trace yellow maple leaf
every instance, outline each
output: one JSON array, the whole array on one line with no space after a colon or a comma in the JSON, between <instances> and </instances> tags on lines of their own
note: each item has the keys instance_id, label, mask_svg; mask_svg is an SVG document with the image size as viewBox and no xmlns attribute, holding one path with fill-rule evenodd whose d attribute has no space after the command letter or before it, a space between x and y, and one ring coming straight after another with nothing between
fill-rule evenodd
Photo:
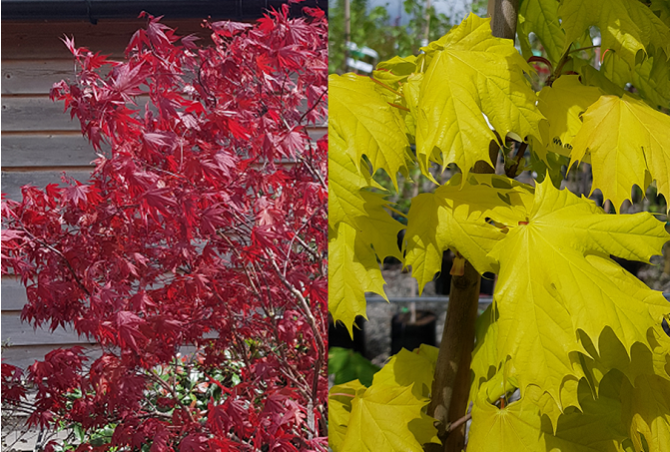
<instances>
[{"instance_id":1,"label":"yellow maple leaf","mask_svg":"<svg viewBox=\"0 0 670 452\"><path fill-rule=\"evenodd\" d=\"M516 50L512 41L493 37L490 28L490 19L483 19L471 14L468 18L442 38L426 47L431 59L422 80L416 116L416 133L417 157L425 174L430 160L446 165L456 163L466 176L477 160L489 161L489 142L497 139L488 122L503 139L510 133L521 139L531 135L540 140L538 122L543 118L535 105L536 97L523 74L532 70Z\"/></svg>"},{"instance_id":2,"label":"yellow maple leaf","mask_svg":"<svg viewBox=\"0 0 670 452\"><path fill-rule=\"evenodd\" d=\"M365 292L373 292L385 297L383 287L384 283L375 253L371 246L362 239L359 231L354 227L344 222L340 222L334 230L329 228L329 248L328 285L329 303L328 308L335 322L340 321L345 325L353 338L353 325L357 315L367 318L366 309Z\"/></svg>"},{"instance_id":3,"label":"yellow maple leaf","mask_svg":"<svg viewBox=\"0 0 670 452\"><path fill-rule=\"evenodd\" d=\"M397 172L407 170L409 142L405 132L404 120L397 109L390 106L387 101L377 90L378 86L370 78L346 73L344 76L333 75L329 76L329 100L330 126L346 143L346 147L357 157L355 162L360 168L362 156L368 157L374 171L382 168L397 186Z\"/></svg>"},{"instance_id":4,"label":"yellow maple leaf","mask_svg":"<svg viewBox=\"0 0 670 452\"><path fill-rule=\"evenodd\" d=\"M622 98L615 96L603 96L586 110L583 116L584 124L572 142L571 165L582 160L589 150L593 169L593 183L592 190L599 188L606 199L611 199L617 212L624 200L630 200L632 187L636 185L645 190L651 181L648 175L657 182L657 191L670 201L670 117L653 109L643 102L625 94Z\"/></svg>"},{"instance_id":5,"label":"yellow maple leaf","mask_svg":"<svg viewBox=\"0 0 670 452\"><path fill-rule=\"evenodd\" d=\"M629 215L607 215L590 200L578 197L565 190L556 190L549 181L536 186L535 201L526 221L511 229L506 237L497 243L489 255L501 265L494 298L499 313L498 326L498 356L501 360L510 355L521 389L532 383L548 392L561 408L561 388L566 379L579 380L585 375L575 353L586 351L578 340L577 330L582 330L595 344L604 328L612 329L627 351L637 342L648 344L647 334L670 310L662 294L619 277L625 271L609 259L610 255L647 262L652 255L659 254L663 245L670 237L662 223L648 213Z\"/></svg>"},{"instance_id":6,"label":"yellow maple leaf","mask_svg":"<svg viewBox=\"0 0 670 452\"><path fill-rule=\"evenodd\" d=\"M640 434L644 435L649 450L656 452L670 452L670 379L657 375L641 375L635 379L635 386L629 385L624 385L623 394L625 419L630 426L630 435L637 450L643 450Z\"/></svg>"},{"instance_id":7,"label":"yellow maple leaf","mask_svg":"<svg viewBox=\"0 0 670 452\"><path fill-rule=\"evenodd\" d=\"M548 120L542 122L540 128L546 149L568 157L571 151L571 143L582 126L581 114L585 112L592 104L596 102L603 93L599 88L582 85L579 80L579 76L573 75L561 76L550 86L544 87L538 95L538 108ZM538 145L533 148L544 161L546 153L543 147Z\"/></svg>"},{"instance_id":8,"label":"yellow maple leaf","mask_svg":"<svg viewBox=\"0 0 670 452\"><path fill-rule=\"evenodd\" d=\"M472 263L480 273L493 270L492 261L486 257L494 244L505 236L505 230L492 224L487 220L492 219L504 224L513 223L525 219L526 211L525 205L532 202L533 196L530 187L502 177L489 175L470 175L468 182L463 186L460 175L456 175L448 183L431 193L420 194L413 199L408 216L408 226L405 236L405 265L412 266L412 275L417 279L420 292L441 268L442 256L447 249L456 250Z\"/></svg>"}]
</instances>

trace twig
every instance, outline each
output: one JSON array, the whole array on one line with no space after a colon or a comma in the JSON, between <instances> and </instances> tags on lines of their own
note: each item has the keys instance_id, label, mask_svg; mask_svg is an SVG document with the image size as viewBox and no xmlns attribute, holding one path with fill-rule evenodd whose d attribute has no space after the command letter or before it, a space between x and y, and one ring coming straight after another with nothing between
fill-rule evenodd
<instances>
[{"instance_id":1,"label":"twig","mask_svg":"<svg viewBox=\"0 0 670 452\"><path fill-rule=\"evenodd\" d=\"M514 156L515 163L506 170L506 176L512 178L516 177L516 173L519 167L520 161L524 154L528 146L529 145L525 142L519 144L515 157Z\"/></svg>"},{"instance_id":2,"label":"twig","mask_svg":"<svg viewBox=\"0 0 670 452\"><path fill-rule=\"evenodd\" d=\"M588 50L594 48L599 48L602 46L598 45L594 45L590 46L574 49L568 52L568 54L575 53L575 52Z\"/></svg>"},{"instance_id":3,"label":"twig","mask_svg":"<svg viewBox=\"0 0 670 452\"><path fill-rule=\"evenodd\" d=\"M324 96L327 92L327 89L324 89L319 97L315 103L306 111L301 116L298 122L300 124L306 116L307 115L316 108L316 107L321 101Z\"/></svg>"},{"instance_id":4,"label":"twig","mask_svg":"<svg viewBox=\"0 0 670 452\"><path fill-rule=\"evenodd\" d=\"M80 279L74 270L69 261L60 251L48 244L44 242L36 237L31 233L21 224L21 229L36 242L53 252L62 258L73 277L78 286L85 292L87 296L91 297L91 294Z\"/></svg>"},{"instance_id":5,"label":"twig","mask_svg":"<svg viewBox=\"0 0 670 452\"><path fill-rule=\"evenodd\" d=\"M468 421L472 418L472 413L466 414L466 415L451 423L448 428L448 432L451 432L455 430Z\"/></svg>"}]
</instances>

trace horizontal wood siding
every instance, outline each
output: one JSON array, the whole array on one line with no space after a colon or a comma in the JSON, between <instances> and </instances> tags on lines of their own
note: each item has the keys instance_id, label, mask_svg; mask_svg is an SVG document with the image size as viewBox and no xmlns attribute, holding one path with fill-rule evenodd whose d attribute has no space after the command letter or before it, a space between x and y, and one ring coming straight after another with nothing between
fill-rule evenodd
<instances>
[{"instance_id":1,"label":"horizontal wood siding","mask_svg":"<svg viewBox=\"0 0 670 452\"><path fill-rule=\"evenodd\" d=\"M50 183L60 183L63 172L83 182L88 178L96 155L88 141L82 137L78 119L71 120L62 103L50 101L49 92L55 82L74 79L74 60L60 38L64 35L75 36L76 44L120 58L133 33L144 24L145 20L127 20L117 22L101 20L98 26L83 22L49 22L33 23L3 21L2 46L2 191L11 199L21 199L21 186L28 184L43 188ZM70 328L57 328L52 332L48 325L36 329L20 320L21 310L27 301L25 289L17 278L5 275L2 279L2 342L11 344L2 351L3 361L25 368L55 348L82 345L90 351L93 359L100 355L100 349L85 337L80 337ZM203 32L197 21L188 21L192 31Z\"/></svg>"},{"instance_id":2,"label":"horizontal wood siding","mask_svg":"<svg viewBox=\"0 0 670 452\"><path fill-rule=\"evenodd\" d=\"M2 95L15 94L21 95L26 94L41 94L48 93L54 84L62 80L70 80L74 79L75 69L75 65L72 58L67 57L66 59L44 60L7 60L3 59L1 68L2 86Z\"/></svg>"},{"instance_id":3,"label":"horizontal wood siding","mask_svg":"<svg viewBox=\"0 0 670 452\"><path fill-rule=\"evenodd\" d=\"M56 21L52 22L2 21L2 54L3 60L51 60L55 59L68 60L72 55L61 40L65 36L74 37L76 47L86 47L96 52L116 58L123 58L124 52L134 32L146 25L146 19L132 19L128 20L99 20L96 26L87 21ZM164 20L163 23L173 28L177 28L180 35L196 34L202 38L204 43L209 42L209 31L201 27L202 22L196 19Z\"/></svg>"},{"instance_id":4,"label":"horizontal wood siding","mask_svg":"<svg viewBox=\"0 0 670 452\"><path fill-rule=\"evenodd\" d=\"M23 132L18 134L3 134L2 141L2 161L3 169L53 167L89 166L96 157L88 140L82 136L80 132L68 133L27 133Z\"/></svg>"}]
</instances>

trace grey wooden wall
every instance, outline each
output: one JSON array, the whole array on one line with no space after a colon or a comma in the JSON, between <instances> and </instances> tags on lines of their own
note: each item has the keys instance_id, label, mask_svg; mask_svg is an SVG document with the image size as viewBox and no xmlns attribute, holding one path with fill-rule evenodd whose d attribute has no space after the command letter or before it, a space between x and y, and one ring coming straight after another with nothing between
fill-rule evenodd
<instances>
[{"instance_id":1,"label":"grey wooden wall","mask_svg":"<svg viewBox=\"0 0 670 452\"><path fill-rule=\"evenodd\" d=\"M2 109L1 140L2 192L12 199L20 199L20 186L31 183L43 189L48 183L59 182L62 171L77 179L85 181L92 167L90 163L95 157L92 148L81 135L79 121L71 121L69 115L63 112L63 105L49 100L49 90L55 82L73 77L74 65L71 55L60 39L63 35L74 36L76 44L119 58L133 33L144 24L144 20L107 20L94 25L84 22L3 22L1 75ZM86 346L95 355L95 347L86 338L80 338L73 332L60 328L53 332L34 328L20 321L21 310L26 301L25 290L16 279L10 276L2 276L1 337L11 345L3 350L2 357L5 361L25 368L37 359L42 359L51 349L77 344ZM178 28L181 34L197 33L206 38L198 20L164 21L167 25ZM309 130L313 137L322 136L327 129L325 125Z\"/></svg>"}]
</instances>

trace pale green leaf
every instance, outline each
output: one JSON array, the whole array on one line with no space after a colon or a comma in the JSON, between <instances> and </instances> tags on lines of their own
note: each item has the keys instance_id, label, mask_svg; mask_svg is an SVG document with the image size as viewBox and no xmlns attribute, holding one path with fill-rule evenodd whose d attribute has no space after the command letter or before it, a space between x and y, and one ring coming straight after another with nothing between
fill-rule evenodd
<instances>
[{"instance_id":1,"label":"pale green leaf","mask_svg":"<svg viewBox=\"0 0 670 452\"><path fill-rule=\"evenodd\" d=\"M604 56L601 68L602 73L615 84L623 89L629 83L634 86L642 98L655 108L659 106L670 107L670 66L663 51L657 51L654 56L649 57L632 69L614 52L607 52Z\"/></svg>"},{"instance_id":2,"label":"pale green leaf","mask_svg":"<svg viewBox=\"0 0 670 452\"><path fill-rule=\"evenodd\" d=\"M523 397L501 409L480 398L474 404L472 415L473 421L469 437L468 452L498 451L559 452L613 452L624 451L620 444L625 438L621 421L621 404L617 394L621 379L614 374L607 383L608 389L595 401L585 381L574 391L579 393L579 400L582 412L574 408L568 410L558 418L558 426L554 435L552 427L542 421L536 398L542 393L538 388L531 386Z\"/></svg>"},{"instance_id":3,"label":"pale green leaf","mask_svg":"<svg viewBox=\"0 0 670 452\"><path fill-rule=\"evenodd\" d=\"M538 95L538 108L548 120L541 123L541 129L543 140L546 145L546 149L568 157L571 149L570 144L582 126L581 114L590 106L597 101L602 93L599 88L586 86L580 83L578 76L573 75L561 76L550 86L544 87ZM547 159L539 151L539 146L533 147L542 159Z\"/></svg>"},{"instance_id":4,"label":"pale green leaf","mask_svg":"<svg viewBox=\"0 0 670 452\"><path fill-rule=\"evenodd\" d=\"M402 255L397 244L397 239L399 231L404 229L404 225L394 219L386 210L388 203L382 194L364 191L359 194L365 201L364 207L365 215L356 218L356 223L359 230L361 239L366 243L371 244L378 258L382 262L387 257L394 257L402 261Z\"/></svg>"},{"instance_id":5,"label":"pale green leaf","mask_svg":"<svg viewBox=\"0 0 670 452\"><path fill-rule=\"evenodd\" d=\"M356 227L355 217L367 215L365 208L365 199L361 193L362 189L370 185L369 178L364 175L347 151L346 143L331 126L328 137L329 141L328 167L329 175L329 187L328 206L329 224L333 227L343 221Z\"/></svg>"},{"instance_id":6,"label":"pale green leaf","mask_svg":"<svg viewBox=\"0 0 670 452\"><path fill-rule=\"evenodd\" d=\"M623 394L624 406L624 415L630 426L630 434L637 450L642 450L642 445L639 434L643 434L651 452L670 452L670 380L657 375L640 375L635 381L635 386L625 385Z\"/></svg>"},{"instance_id":7,"label":"pale green leaf","mask_svg":"<svg viewBox=\"0 0 670 452\"><path fill-rule=\"evenodd\" d=\"M362 393L366 388L358 381L356 380L340 385L335 385L329 390L328 411L328 440L330 448L335 452L340 452L344 441L349 423L352 406L352 402L358 393Z\"/></svg>"},{"instance_id":8,"label":"pale green leaf","mask_svg":"<svg viewBox=\"0 0 670 452\"><path fill-rule=\"evenodd\" d=\"M341 222L333 229L329 228L329 264L328 268L329 278L328 282L329 304L329 310L335 322L341 321L353 336L353 324L357 316L367 317L366 312L365 292L373 292L385 297L383 287L384 283L375 253L371 246L363 240L359 231L345 222Z\"/></svg>"},{"instance_id":9,"label":"pale green leaf","mask_svg":"<svg viewBox=\"0 0 670 452\"><path fill-rule=\"evenodd\" d=\"M663 49L669 55L670 41L670 29L646 6L636 0L563 0L560 5L558 13L562 20L562 26L566 33L566 37L563 51L567 51L572 42L578 39L590 26L596 26L600 28L602 42L601 47L603 52L607 49L612 49L632 67L643 59L638 56L638 51L643 58L654 49Z\"/></svg>"},{"instance_id":10,"label":"pale green leaf","mask_svg":"<svg viewBox=\"0 0 670 452\"><path fill-rule=\"evenodd\" d=\"M535 33L541 42L547 54L549 60L555 67L561 57L564 46L565 34L559 23L558 16L558 2L554 0L521 0L519 6L517 33L522 47L530 50L530 44L528 36L531 32ZM524 57L528 58L532 56L532 53L524 52Z\"/></svg>"},{"instance_id":11,"label":"pale green leaf","mask_svg":"<svg viewBox=\"0 0 670 452\"><path fill-rule=\"evenodd\" d=\"M660 18L664 23L670 27L670 0L651 0L651 10L658 13Z\"/></svg>"},{"instance_id":12,"label":"pale green leaf","mask_svg":"<svg viewBox=\"0 0 670 452\"><path fill-rule=\"evenodd\" d=\"M380 386L384 385L389 386L399 385L402 386L413 386L416 397L427 397L430 393L434 376L435 365L435 361L431 361L431 357L426 355L409 351L403 348L400 352L393 356L389 360L380 371L375 374L373 384Z\"/></svg>"}]
</instances>

